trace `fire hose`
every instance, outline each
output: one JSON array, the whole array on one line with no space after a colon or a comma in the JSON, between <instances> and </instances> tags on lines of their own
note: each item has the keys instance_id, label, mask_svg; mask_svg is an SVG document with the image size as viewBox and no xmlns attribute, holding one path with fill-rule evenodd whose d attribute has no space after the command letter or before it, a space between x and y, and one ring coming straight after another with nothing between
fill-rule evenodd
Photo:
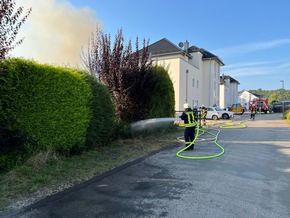
<instances>
[{"instance_id":1,"label":"fire hose","mask_svg":"<svg viewBox=\"0 0 290 218\"><path fill-rule=\"evenodd\" d=\"M193 140L189 145L182 149L177 152L176 155L181 158L189 159L193 160L210 159L218 157L224 154L225 153L225 149L218 143L218 137L220 133L220 130L215 128L201 128L197 122L195 136L194 140ZM182 153L186 150L192 145L194 145L197 140L203 141L208 140L214 141L213 142L220 150L220 152L215 154L210 155L198 156L192 156L180 154ZM232 122L227 122L223 124L219 125L219 128L228 129L235 129L246 128L246 125L244 124L247 120L243 121L242 121L237 124L236 124ZM213 137L209 138L205 138L201 137L205 134L208 134ZM176 138L180 141L184 141L184 139L182 140L183 137ZM212 131L216 131L216 134L212 132Z\"/></svg>"}]
</instances>

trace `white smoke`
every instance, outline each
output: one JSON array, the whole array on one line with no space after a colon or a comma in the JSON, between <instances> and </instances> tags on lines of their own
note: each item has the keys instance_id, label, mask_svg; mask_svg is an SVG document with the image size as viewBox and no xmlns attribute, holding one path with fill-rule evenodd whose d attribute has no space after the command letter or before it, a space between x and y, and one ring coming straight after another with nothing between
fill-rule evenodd
<instances>
[{"instance_id":1,"label":"white smoke","mask_svg":"<svg viewBox=\"0 0 290 218\"><path fill-rule=\"evenodd\" d=\"M24 11L22 15L31 7L32 11L25 23L20 29L17 38L24 37L24 42L16 47L11 53L11 57L22 57L26 59L32 59L40 63L46 63L56 65L74 67L81 67L81 60L82 46L87 47L88 41L91 35L91 33L95 31L97 25L103 26L93 10L89 8L78 8L72 5L68 1L60 0L17 0L17 6L24 6Z\"/></svg>"}]
</instances>

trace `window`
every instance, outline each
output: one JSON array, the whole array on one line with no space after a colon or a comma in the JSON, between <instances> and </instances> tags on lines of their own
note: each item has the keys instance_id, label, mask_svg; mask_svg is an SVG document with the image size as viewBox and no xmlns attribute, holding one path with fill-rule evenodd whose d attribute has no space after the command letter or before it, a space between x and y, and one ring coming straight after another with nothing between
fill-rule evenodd
<instances>
[{"instance_id":1,"label":"window","mask_svg":"<svg viewBox=\"0 0 290 218\"><path fill-rule=\"evenodd\" d=\"M199 83L198 79L196 84L197 88L199 88Z\"/></svg>"},{"instance_id":2,"label":"window","mask_svg":"<svg viewBox=\"0 0 290 218\"><path fill-rule=\"evenodd\" d=\"M193 79L192 82L192 86L194 89L195 85L195 79Z\"/></svg>"}]
</instances>

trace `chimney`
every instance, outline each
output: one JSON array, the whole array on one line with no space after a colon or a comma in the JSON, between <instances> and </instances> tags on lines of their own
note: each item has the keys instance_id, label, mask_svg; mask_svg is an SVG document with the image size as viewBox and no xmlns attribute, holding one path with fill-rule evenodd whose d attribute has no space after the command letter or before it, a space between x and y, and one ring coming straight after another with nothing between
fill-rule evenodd
<instances>
[{"instance_id":1,"label":"chimney","mask_svg":"<svg viewBox=\"0 0 290 218\"><path fill-rule=\"evenodd\" d=\"M189 43L186 39L186 42L184 44L184 50L187 54L188 53Z\"/></svg>"}]
</instances>

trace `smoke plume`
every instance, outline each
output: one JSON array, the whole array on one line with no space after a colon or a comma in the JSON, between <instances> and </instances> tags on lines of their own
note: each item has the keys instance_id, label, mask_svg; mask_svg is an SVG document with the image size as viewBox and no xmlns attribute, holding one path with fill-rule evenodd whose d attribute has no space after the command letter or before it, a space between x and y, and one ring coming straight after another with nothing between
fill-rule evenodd
<instances>
[{"instance_id":1,"label":"smoke plume","mask_svg":"<svg viewBox=\"0 0 290 218\"><path fill-rule=\"evenodd\" d=\"M19 37L24 37L24 41L23 44L17 46L11 53L13 57L22 57L26 59L32 59L40 63L46 63L54 65L73 67L81 67L81 60L82 46L87 47L87 44L92 32L94 32L97 25L101 26L101 23L94 12L94 11L89 8L78 8L72 5L68 1L60 0L17 0L17 6L24 6L24 12L30 7L32 7L32 12L20 30L18 34Z\"/></svg>"}]
</instances>

